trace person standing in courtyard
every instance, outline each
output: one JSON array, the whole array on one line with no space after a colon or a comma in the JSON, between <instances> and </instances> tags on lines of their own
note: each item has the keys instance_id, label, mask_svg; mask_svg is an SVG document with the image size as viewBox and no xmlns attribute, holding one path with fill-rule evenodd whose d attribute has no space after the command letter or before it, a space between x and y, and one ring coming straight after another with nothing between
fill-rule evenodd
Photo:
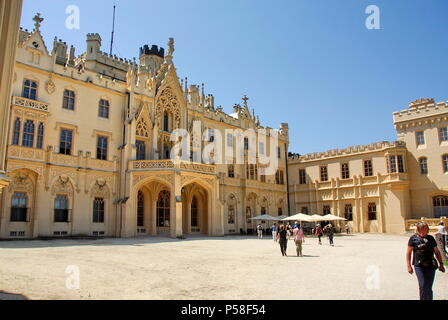
<instances>
[{"instance_id":1,"label":"person standing in courtyard","mask_svg":"<svg viewBox=\"0 0 448 320\"><path fill-rule=\"evenodd\" d=\"M261 225L262 224L258 224L257 226L257 230L258 238L261 239L263 238L263 229Z\"/></svg>"},{"instance_id":2,"label":"person standing in courtyard","mask_svg":"<svg viewBox=\"0 0 448 320\"><path fill-rule=\"evenodd\" d=\"M444 262L447 258L446 243L446 238L447 232L443 222L440 222L440 223L437 228L437 232L435 236L436 236L436 240L438 244L439 250L442 254Z\"/></svg>"},{"instance_id":3,"label":"person standing in courtyard","mask_svg":"<svg viewBox=\"0 0 448 320\"><path fill-rule=\"evenodd\" d=\"M275 222L271 228L272 234L272 236L274 241L277 241L277 227Z\"/></svg>"},{"instance_id":4,"label":"person standing in courtyard","mask_svg":"<svg viewBox=\"0 0 448 320\"><path fill-rule=\"evenodd\" d=\"M321 228L320 224L317 224L314 230L314 235L318 237L318 241L319 245L322 245L321 238L323 234L322 228Z\"/></svg>"},{"instance_id":5,"label":"person standing in courtyard","mask_svg":"<svg viewBox=\"0 0 448 320\"><path fill-rule=\"evenodd\" d=\"M334 231L333 227L330 222L330 224L329 224L324 228L327 233L327 234L329 241L330 245L333 246L334 246L333 237L334 239Z\"/></svg>"},{"instance_id":6,"label":"person standing in courtyard","mask_svg":"<svg viewBox=\"0 0 448 320\"><path fill-rule=\"evenodd\" d=\"M296 246L297 256L303 256L302 251L302 244L304 241L304 234L301 225L296 225L296 227L293 231L294 235L294 239Z\"/></svg>"},{"instance_id":7,"label":"person standing in courtyard","mask_svg":"<svg viewBox=\"0 0 448 320\"><path fill-rule=\"evenodd\" d=\"M281 251L282 252L282 256L287 256L286 252L287 248L287 232L284 225L281 225L277 234L277 238L279 242Z\"/></svg>"},{"instance_id":8,"label":"person standing in courtyard","mask_svg":"<svg viewBox=\"0 0 448 320\"><path fill-rule=\"evenodd\" d=\"M429 227L427 223L421 222L416 225L417 232L409 238L406 257L408 272L412 275L414 271L412 267L413 264L418 281L419 287L420 300L433 300L433 293L432 288L435 276L436 270L440 270L441 272L445 272L445 268L444 268L441 254L437 247L437 244L434 238L429 234ZM411 263L411 253L412 254L412 266ZM437 259L434 258L434 254ZM439 265L437 262L438 259Z\"/></svg>"},{"instance_id":9,"label":"person standing in courtyard","mask_svg":"<svg viewBox=\"0 0 448 320\"><path fill-rule=\"evenodd\" d=\"M348 223L346 223L345 226L346 233L347 235L350 234L350 227Z\"/></svg>"}]
</instances>

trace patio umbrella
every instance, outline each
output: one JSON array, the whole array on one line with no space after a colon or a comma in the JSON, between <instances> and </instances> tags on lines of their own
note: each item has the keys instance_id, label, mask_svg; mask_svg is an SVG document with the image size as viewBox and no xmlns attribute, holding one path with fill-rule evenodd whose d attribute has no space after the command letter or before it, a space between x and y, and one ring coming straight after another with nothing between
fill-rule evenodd
<instances>
[{"instance_id":1,"label":"patio umbrella","mask_svg":"<svg viewBox=\"0 0 448 320\"><path fill-rule=\"evenodd\" d=\"M250 218L250 220L260 220L273 221L277 221L277 218L271 216L267 214L263 214L265 215L261 215L254 217Z\"/></svg>"},{"instance_id":2,"label":"patio umbrella","mask_svg":"<svg viewBox=\"0 0 448 320\"><path fill-rule=\"evenodd\" d=\"M308 222L312 221L311 218L311 216L304 214L300 213L289 217L287 217L284 219L281 220L283 221L299 221Z\"/></svg>"},{"instance_id":3,"label":"patio umbrella","mask_svg":"<svg viewBox=\"0 0 448 320\"><path fill-rule=\"evenodd\" d=\"M327 220L323 217L323 216L315 214L311 216L310 217L310 221L315 222L319 222Z\"/></svg>"},{"instance_id":4,"label":"patio umbrella","mask_svg":"<svg viewBox=\"0 0 448 320\"><path fill-rule=\"evenodd\" d=\"M278 221L284 220L286 218L290 218L288 216L283 215L275 217L275 220Z\"/></svg>"},{"instance_id":5,"label":"patio umbrella","mask_svg":"<svg viewBox=\"0 0 448 320\"><path fill-rule=\"evenodd\" d=\"M330 214L326 214L328 215L325 215L321 218L326 218L323 220L328 221L343 221L347 220L347 219L340 217Z\"/></svg>"}]
</instances>

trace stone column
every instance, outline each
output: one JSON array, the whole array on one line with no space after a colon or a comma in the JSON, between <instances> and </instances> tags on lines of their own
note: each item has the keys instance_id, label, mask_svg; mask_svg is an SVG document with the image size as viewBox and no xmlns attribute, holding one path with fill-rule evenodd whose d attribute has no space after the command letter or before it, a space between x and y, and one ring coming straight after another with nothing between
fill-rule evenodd
<instances>
[{"instance_id":1,"label":"stone column","mask_svg":"<svg viewBox=\"0 0 448 320\"><path fill-rule=\"evenodd\" d=\"M152 201L152 215L151 220L150 235L155 236L157 235L157 199L156 199Z\"/></svg>"},{"instance_id":2,"label":"stone column","mask_svg":"<svg viewBox=\"0 0 448 320\"><path fill-rule=\"evenodd\" d=\"M170 234L173 238L177 237L181 237L183 233L182 230L182 204L181 181L181 176L179 172L175 172L174 187L171 193L170 219Z\"/></svg>"},{"instance_id":3,"label":"stone column","mask_svg":"<svg viewBox=\"0 0 448 320\"><path fill-rule=\"evenodd\" d=\"M0 129L0 191L5 186L9 184L9 179L5 176L6 169L5 165L7 138L9 130L9 119L11 100L11 93L16 51L18 40L19 29L22 7L22 0L0 0Z\"/></svg>"}]
</instances>

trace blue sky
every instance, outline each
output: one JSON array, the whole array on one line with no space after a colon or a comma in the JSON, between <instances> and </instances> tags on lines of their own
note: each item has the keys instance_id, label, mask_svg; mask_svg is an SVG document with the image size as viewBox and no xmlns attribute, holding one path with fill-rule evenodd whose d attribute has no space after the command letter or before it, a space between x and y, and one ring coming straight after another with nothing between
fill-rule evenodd
<instances>
[{"instance_id":1,"label":"blue sky","mask_svg":"<svg viewBox=\"0 0 448 320\"><path fill-rule=\"evenodd\" d=\"M229 113L235 103L240 103L243 95L248 94L250 107L255 109L263 125L278 128L281 122L288 122L290 127L290 151L300 154L380 141L396 139L392 121L392 112L407 108L408 103L418 98L433 97L437 101L448 101L447 81L448 71L448 37L446 22L448 11L448 2L444 0L284 0L275 1L255 0L167 0L162 1L140 0L117 0L117 25L114 54L124 58L138 57L138 48L145 44L155 44L165 47L169 37L176 38L174 59L179 77L188 76L190 83L198 84L205 83L206 91L215 95L215 103ZM85 37L87 33L98 32L103 38L103 51L109 52L113 0L25 0L21 26L33 29L32 17L39 11L45 19L41 29L50 48L55 36L75 46L79 55L85 50ZM369 30L365 27L366 7L373 4L380 8L381 30ZM66 7L74 4L80 8L80 30L70 30L65 27Z\"/></svg>"}]
</instances>

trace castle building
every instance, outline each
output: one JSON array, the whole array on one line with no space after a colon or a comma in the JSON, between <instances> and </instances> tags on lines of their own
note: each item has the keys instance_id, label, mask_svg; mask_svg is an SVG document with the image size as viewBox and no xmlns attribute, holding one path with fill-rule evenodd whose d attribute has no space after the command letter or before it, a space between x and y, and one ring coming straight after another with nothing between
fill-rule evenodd
<instances>
[{"instance_id":1,"label":"castle building","mask_svg":"<svg viewBox=\"0 0 448 320\"><path fill-rule=\"evenodd\" d=\"M288 215L287 173L288 125L284 122L277 130L262 126L254 111L250 112L247 97L228 114L215 104L213 95L205 95L204 86L189 85L187 78L179 80L173 60L174 40L170 38L166 49L145 45L140 50L139 61L119 58L102 52L102 40L99 34L87 34L86 52L76 56L75 48L56 38L50 51L41 34L42 17L38 14L34 17L35 27L32 31L20 29L16 48L17 55L12 74L12 94L8 103L9 110L5 170L10 182L0 196L0 238L30 238L54 236L102 236L129 237L143 235L163 235L178 237L188 234L225 235L254 228L251 217L261 214ZM198 130L202 135L188 140L189 152L171 153L177 142L172 135L180 129L193 135ZM275 157L276 171L268 171L260 155ZM205 161L200 152L210 145L210 161ZM216 161L217 154L224 154L225 161Z\"/></svg>"},{"instance_id":2,"label":"castle building","mask_svg":"<svg viewBox=\"0 0 448 320\"><path fill-rule=\"evenodd\" d=\"M356 232L368 232L401 233L408 229L407 220L411 219L448 217L448 104L443 102L435 104L433 99L420 99L410 104L408 109L393 113L393 118L398 140L394 142L383 142L337 150L291 157L288 163L290 200L292 212L326 214L331 213L347 219L351 229Z\"/></svg>"}]
</instances>

